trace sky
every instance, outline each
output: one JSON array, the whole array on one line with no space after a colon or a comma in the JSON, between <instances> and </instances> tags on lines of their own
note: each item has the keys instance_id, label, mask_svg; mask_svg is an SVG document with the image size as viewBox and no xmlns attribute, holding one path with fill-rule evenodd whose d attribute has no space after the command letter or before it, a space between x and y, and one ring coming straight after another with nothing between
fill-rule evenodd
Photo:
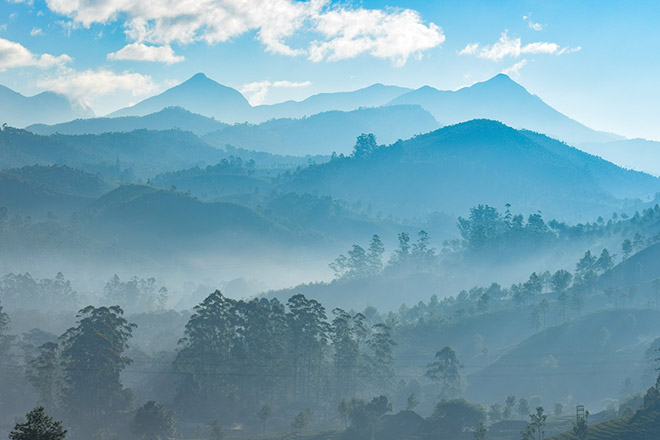
<instances>
[{"instance_id":1,"label":"sky","mask_svg":"<svg viewBox=\"0 0 660 440\"><path fill-rule=\"evenodd\" d=\"M426 85L453 91L504 72L561 112L593 128L633 137L660 140L660 31L660 1L567 0L563 1L451 0L375 0L335 2L328 0L0 0L0 84L29 96L49 89L62 93L103 115L158 93L200 72L221 83L239 90L254 104L298 100L319 92L354 90L377 82L415 88Z\"/></svg>"}]
</instances>

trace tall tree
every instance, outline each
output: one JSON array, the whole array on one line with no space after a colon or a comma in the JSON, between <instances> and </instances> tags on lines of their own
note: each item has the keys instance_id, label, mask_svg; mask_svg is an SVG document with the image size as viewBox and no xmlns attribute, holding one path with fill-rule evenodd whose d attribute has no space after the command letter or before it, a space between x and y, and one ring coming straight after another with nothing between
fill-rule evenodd
<instances>
[{"instance_id":1,"label":"tall tree","mask_svg":"<svg viewBox=\"0 0 660 440\"><path fill-rule=\"evenodd\" d=\"M394 358L392 352L393 347L396 345L391 335L391 331L389 327L382 323L372 326L373 331L371 336L367 342L368 347L371 349L370 375L369 376L376 391L386 393L390 391L392 386L395 375L394 364Z\"/></svg>"},{"instance_id":2,"label":"tall tree","mask_svg":"<svg viewBox=\"0 0 660 440\"><path fill-rule=\"evenodd\" d=\"M441 399L447 399L459 395L462 388L462 379L461 370L462 366L458 359L455 351L451 347L447 346L436 353L434 362L428 364L428 368L425 375L432 380L441 383Z\"/></svg>"},{"instance_id":3,"label":"tall tree","mask_svg":"<svg viewBox=\"0 0 660 440\"><path fill-rule=\"evenodd\" d=\"M170 411L163 405L153 401L149 401L138 409L131 423L131 430L140 440L166 440L172 438L175 433L175 428L174 413Z\"/></svg>"},{"instance_id":4,"label":"tall tree","mask_svg":"<svg viewBox=\"0 0 660 440\"><path fill-rule=\"evenodd\" d=\"M38 355L34 358L29 360L26 372L27 378L30 383L38 392L40 404L52 411L54 407L55 399L56 387L58 380L59 358L59 344L52 342L48 342L38 347Z\"/></svg>"},{"instance_id":5,"label":"tall tree","mask_svg":"<svg viewBox=\"0 0 660 440\"><path fill-rule=\"evenodd\" d=\"M333 363L335 374L337 397L340 398L346 397L354 393L358 385L357 381L359 372L360 356L360 346L366 337L367 331L365 324L365 318L363 314L359 313L352 315L339 308L332 310L335 317L331 324L330 336L333 343L334 352L333 355Z\"/></svg>"},{"instance_id":6,"label":"tall tree","mask_svg":"<svg viewBox=\"0 0 660 440\"><path fill-rule=\"evenodd\" d=\"M128 346L128 342L136 325L128 322L123 316L123 311L119 306L99 307L88 306L80 311L77 316L77 326L69 329L61 336L62 346L63 380L63 403L72 420L80 421L84 428L96 428L103 425L104 418L113 413L125 409L129 403L129 399L120 380L121 371L132 362L124 353Z\"/></svg>"}]
</instances>

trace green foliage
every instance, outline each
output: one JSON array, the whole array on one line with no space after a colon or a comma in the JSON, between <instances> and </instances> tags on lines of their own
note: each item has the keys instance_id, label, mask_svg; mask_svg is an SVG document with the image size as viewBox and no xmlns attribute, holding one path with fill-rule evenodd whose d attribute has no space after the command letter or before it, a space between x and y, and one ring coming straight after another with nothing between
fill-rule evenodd
<instances>
[{"instance_id":1,"label":"green foliage","mask_svg":"<svg viewBox=\"0 0 660 440\"><path fill-rule=\"evenodd\" d=\"M9 440L63 440L68 432L62 426L61 422L55 421L45 413L44 407L37 407L26 415L26 423L17 423L9 435Z\"/></svg>"},{"instance_id":2,"label":"green foliage","mask_svg":"<svg viewBox=\"0 0 660 440\"><path fill-rule=\"evenodd\" d=\"M441 391L440 398L447 399L460 394L462 387L462 376L460 371L462 366L457 357L456 353L452 348L447 346L436 353L434 362L428 364L428 368L425 375L432 380L441 383Z\"/></svg>"},{"instance_id":3,"label":"green foliage","mask_svg":"<svg viewBox=\"0 0 660 440\"><path fill-rule=\"evenodd\" d=\"M65 408L72 419L78 421L86 428L100 426L107 416L128 406L130 399L120 381L121 371L133 361L124 354L135 325L128 322L123 316L123 311L119 306L99 307L88 306L79 312L77 326L69 329L61 337L62 350L61 355L63 367L63 384L62 397Z\"/></svg>"},{"instance_id":4,"label":"green foliage","mask_svg":"<svg viewBox=\"0 0 660 440\"><path fill-rule=\"evenodd\" d=\"M57 386L59 379L58 375L59 365L59 344L52 342L46 342L38 348L38 355L34 358L29 360L26 375L29 382L36 389L39 394L39 402L46 408L53 409L55 404L56 398Z\"/></svg>"}]
</instances>

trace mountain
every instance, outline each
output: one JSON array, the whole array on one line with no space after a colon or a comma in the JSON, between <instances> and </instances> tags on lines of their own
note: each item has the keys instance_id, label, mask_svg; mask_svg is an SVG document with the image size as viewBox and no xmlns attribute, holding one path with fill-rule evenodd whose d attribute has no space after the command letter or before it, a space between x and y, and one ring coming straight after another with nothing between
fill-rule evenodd
<instances>
[{"instance_id":1,"label":"mountain","mask_svg":"<svg viewBox=\"0 0 660 440\"><path fill-rule=\"evenodd\" d=\"M378 83L368 87L348 92L322 93L314 95L302 101L288 101L281 103L269 105L263 105L254 107L252 122L264 121L275 118L300 118L332 110L349 111L355 110L361 107L378 107L384 105L412 89L395 86L389 86Z\"/></svg>"},{"instance_id":2,"label":"mountain","mask_svg":"<svg viewBox=\"0 0 660 440\"><path fill-rule=\"evenodd\" d=\"M144 100L130 107L123 108L108 115L109 117L140 116L161 111L167 107L178 106L199 114L227 123L244 122L259 123L273 119L292 118L300 118L331 110L350 111L363 107L376 107L384 105L411 89L377 84L358 90L347 92L325 93L314 95L302 101L289 101L271 105L251 106L241 93L232 88L224 86L208 78L203 73L198 73L183 83L167 90L159 95ZM46 130L38 126L37 130Z\"/></svg>"},{"instance_id":3,"label":"mountain","mask_svg":"<svg viewBox=\"0 0 660 440\"><path fill-rule=\"evenodd\" d=\"M584 142L578 145L581 150L597 155L620 166L660 176L660 142L643 139L629 139L609 142Z\"/></svg>"},{"instance_id":4,"label":"mountain","mask_svg":"<svg viewBox=\"0 0 660 440\"><path fill-rule=\"evenodd\" d=\"M203 73L198 73L185 82L167 90L160 94L146 99L132 106L121 109L111 113L108 117L141 116L158 112L167 107L180 106L192 112L216 119L223 122L230 123L248 121L251 107L247 100L236 90L222 85L208 78Z\"/></svg>"},{"instance_id":5,"label":"mountain","mask_svg":"<svg viewBox=\"0 0 660 440\"><path fill-rule=\"evenodd\" d=\"M240 124L226 127L203 136L204 141L221 148L226 145L284 155L329 154L333 152L350 154L357 137L363 133L374 133L380 142L387 144L438 128L438 123L428 112L418 106L401 105L375 108L363 108L349 112L337 111L330 111L299 119L281 119L271 120L258 125Z\"/></svg>"},{"instance_id":6,"label":"mountain","mask_svg":"<svg viewBox=\"0 0 660 440\"><path fill-rule=\"evenodd\" d=\"M95 237L104 237L112 240L123 248L148 254L156 254L163 249L177 249L177 253L192 249L216 249L217 254L228 247L241 246L247 243L262 244L290 237L286 230L250 209L233 203L204 203L188 195L175 191L161 190L142 185L124 185L103 196L90 205L91 216L88 222L87 231Z\"/></svg>"},{"instance_id":7,"label":"mountain","mask_svg":"<svg viewBox=\"0 0 660 440\"><path fill-rule=\"evenodd\" d=\"M411 91L392 100L389 104L415 104L424 107L443 125L449 125L474 119L482 118L496 120L513 127L536 131L572 144L578 144L584 142L602 142L618 140L622 138L609 133L595 131L566 116L549 106L537 96L531 94L523 87L504 74L500 74L487 81L478 83L455 91L443 91L427 86Z\"/></svg>"},{"instance_id":8,"label":"mountain","mask_svg":"<svg viewBox=\"0 0 660 440\"><path fill-rule=\"evenodd\" d=\"M114 188L100 177L100 176L65 166L47 166L35 165L3 171L2 174L14 177L48 189L59 194L81 197L94 198L99 197Z\"/></svg>"},{"instance_id":9,"label":"mountain","mask_svg":"<svg viewBox=\"0 0 660 440\"><path fill-rule=\"evenodd\" d=\"M0 124L5 123L14 127L23 127L30 124L39 123L53 124L81 117L93 117L93 113L90 109L74 104L64 96L51 92L44 92L34 96L27 97L8 88L0 85Z\"/></svg>"},{"instance_id":10,"label":"mountain","mask_svg":"<svg viewBox=\"0 0 660 440\"><path fill-rule=\"evenodd\" d=\"M155 130L162 130L179 129L201 135L227 127L227 125L208 117L193 113L181 107L167 107L159 111L143 116L131 116L108 118L77 119L72 121L53 125L35 124L28 126L26 130L42 135L59 134L79 135L86 134L99 134L111 132L128 132L140 129Z\"/></svg>"},{"instance_id":11,"label":"mountain","mask_svg":"<svg viewBox=\"0 0 660 440\"><path fill-rule=\"evenodd\" d=\"M209 145L190 132L175 130L160 131L138 130L127 133L106 133L98 135L62 135L40 136L24 130L8 128L0 131L0 163L7 168L17 168L29 165L65 165L100 174L109 179L122 181L133 177L148 178L165 171L171 171L194 166L215 164L221 161L227 154Z\"/></svg>"},{"instance_id":12,"label":"mountain","mask_svg":"<svg viewBox=\"0 0 660 440\"><path fill-rule=\"evenodd\" d=\"M434 212L466 216L470 208L478 204L487 204L500 208L510 202L516 211L530 213L542 210L546 218L591 220L599 215L607 215L626 206L625 198L647 198L660 189L660 180L649 175L627 170L537 133L517 130L498 122L487 120L475 120L444 128L361 155L337 159L300 170L281 183L283 190L324 195L362 205L376 212L403 218L423 217Z\"/></svg>"}]
</instances>

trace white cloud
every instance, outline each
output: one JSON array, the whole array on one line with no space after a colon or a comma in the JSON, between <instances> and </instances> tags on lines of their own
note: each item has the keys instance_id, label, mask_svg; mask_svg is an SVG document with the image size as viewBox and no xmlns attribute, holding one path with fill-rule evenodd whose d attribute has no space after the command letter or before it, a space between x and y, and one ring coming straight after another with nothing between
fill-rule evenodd
<instances>
[{"instance_id":1,"label":"white cloud","mask_svg":"<svg viewBox=\"0 0 660 440\"><path fill-rule=\"evenodd\" d=\"M441 29L433 23L425 25L416 11L408 10L372 10L360 9L352 10L345 9L329 11L317 16L316 30L326 37L326 41L315 41L310 44L309 59L313 61L320 61L326 59L331 61L350 58L363 54L368 54L377 58L390 59L398 66L404 65L410 56L419 56L425 51L442 44L446 38Z\"/></svg>"},{"instance_id":2,"label":"white cloud","mask_svg":"<svg viewBox=\"0 0 660 440\"><path fill-rule=\"evenodd\" d=\"M564 47L562 48L559 44L550 42L534 42L523 45L520 38L509 38L507 31L504 31L497 42L489 46L481 46L477 43L473 43L466 46L466 47L458 53L462 55L475 55L480 58L487 59L494 61L501 61L504 57L517 58L526 54L548 54L561 55L580 51L581 47L572 48Z\"/></svg>"},{"instance_id":3,"label":"white cloud","mask_svg":"<svg viewBox=\"0 0 660 440\"><path fill-rule=\"evenodd\" d=\"M44 34L43 30L35 27L35 28L32 29L30 33L31 36L43 36Z\"/></svg>"},{"instance_id":4,"label":"white cloud","mask_svg":"<svg viewBox=\"0 0 660 440\"><path fill-rule=\"evenodd\" d=\"M540 23L529 20L528 23L528 27L533 30L537 31L541 31L544 29L544 25L543 25Z\"/></svg>"},{"instance_id":5,"label":"white cloud","mask_svg":"<svg viewBox=\"0 0 660 440\"><path fill-rule=\"evenodd\" d=\"M522 60L516 63L512 66L501 71L503 73L512 77L517 78L520 76L520 70L528 64L527 59L522 59Z\"/></svg>"},{"instance_id":6,"label":"white cloud","mask_svg":"<svg viewBox=\"0 0 660 440\"><path fill-rule=\"evenodd\" d=\"M265 81L261 81L249 83L244 85L239 88L239 91L246 96L251 105L258 105L262 104L266 96L271 88L298 88L309 87L312 83L309 81L299 82L295 82L284 80L272 82L267 80Z\"/></svg>"},{"instance_id":7,"label":"white cloud","mask_svg":"<svg viewBox=\"0 0 660 440\"><path fill-rule=\"evenodd\" d=\"M469 44L464 48L460 51L457 53L460 55L472 55L477 51L479 47L479 43L473 43Z\"/></svg>"},{"instance_id":8,"label":"white cloud","mask_svg":"<svg viewBox=\"0 0 660 440\"><path fill-rule=\"evenodd\" d=\"M66 95L73 99L86 104L98 97L113 94L119 91L128 91L134 96L141 96L149 93L157 88L149 76L136 73L125 72L117 73L106 69L78 71L68 68L61 68L55 76L42 78L37 82L38 86Z\"/></svg>"},{"instance_id":9,"label":"white cloud","mask_svg":"<svg viewBox=\"0 0 660 440\"><path fill-rule=\"evenodd\" d=\"M178 63L186 59L182 56L177 56L169 45L159 46L151 46L140 43L133 43L125 46L117 52L110 53L107 55L107 59L112 60L126 60L143 61L160 62L168 64Z\"/></svg>"},{"instance_id":10,"label":"white cloud","mask_svg":"<svg viewBox=\"0 0 660 440\"><path fill-rule=\"evenodd\" d=\"M19 43L0 38L0 71L4 71L10 68L27 67L35 67L45 69L57 66L61 66L73 60L66 54L55 56L49 54L35 55Z\"/></svg>"},{"instance_id":11,"label":"white cloud","mask_svg":"<svg viewBox=\"0 0 660 440\"><path fill-rule=\"evenodd\" d=\"M409 9L396 9L374 10L333 5L329 0L207 0L185 1L161 0L141 1L119 0L47 0L47 5L52 11L69 17L74 24L87 27L94 23L108 23L123 19L126 34L135 43L147 43L156 45L185 44L201 41L211 44L225 42L252 31L268 52L290 56L307 56L313 61L346 59L364 54L393 60L398 66L404 64L410 56L419 56L425 51L438 46L444 42L445 37L441 29L433 23L425 24L417 12ZM291 47L286 41L301 32L324 37L298 48Z\"/></svg>"}]
</instances>

